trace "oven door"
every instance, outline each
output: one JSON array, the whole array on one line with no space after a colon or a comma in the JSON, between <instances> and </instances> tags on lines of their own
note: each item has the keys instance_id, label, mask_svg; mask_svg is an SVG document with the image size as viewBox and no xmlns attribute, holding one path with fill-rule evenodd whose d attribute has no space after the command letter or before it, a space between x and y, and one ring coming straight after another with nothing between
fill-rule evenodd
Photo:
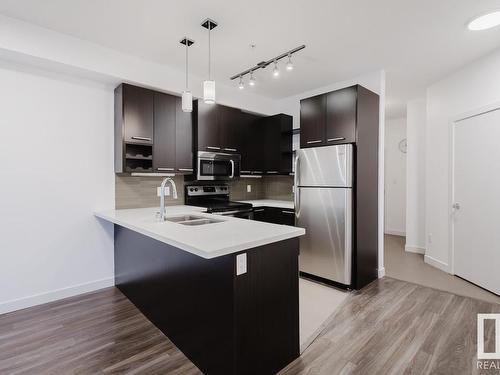
<instances>
[{"instance_id":1,"label":"oven door","mask_svg":"<svg viewBox=\"0 0 500 375\"><path fill-rule=\"evenodd\" d=\"M238 155L214 153L202 152L198 152L197 175L197 180L230 180L239 177L240 171L240 156Z\"/></svg>"}]
</instances>

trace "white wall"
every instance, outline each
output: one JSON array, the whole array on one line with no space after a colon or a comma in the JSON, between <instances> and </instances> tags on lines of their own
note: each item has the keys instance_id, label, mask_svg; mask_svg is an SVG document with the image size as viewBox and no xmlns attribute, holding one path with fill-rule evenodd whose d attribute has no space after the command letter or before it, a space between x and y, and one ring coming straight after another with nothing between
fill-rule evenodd
<instances>
[{"instance_id":1,"label":"white wall","mask_svg":"<svg viewBox=\"0 0 500 375\"><path fill-rule=\"evenodd\" d=\"M406 118L395 118L386 120L385 129L385 233L394 235L405 236L406 224L406 154L400 151L399 147L399 143L406 138Z\"/></svg>"},{"instance_id":2,"label":"white wall","mask_svg":"<svg viewBox=\"0 0 500 375\"><path fill-rule=\"evenodd\" d=\"M0 159L3 163L0 187L0 255L0 314L9 311L107 286L113 285L113 227L108 223L98 221L93 215L94 210L114 207L113 142L113 88L90 82L70 80L53 75L44 75L8 69L4 64L0 69Z\"/></svg>"},{"instance_id":3,"label":"white wall","mask_svg":"<svg viewBox=\"0 0 500 375\"><path fill-rule=\"evenodd\" d=\"M378 230L379 238L378 245L379 249L378 258L378 272L380 277L385 276L384 259L384 162L384 152L385 128L385 71L376 71L345 81L333 83L326 86L311 90L279 100L276 106L276 112L282 112L293 116L294 128L300 128L300 100L306 98L357 84L359 84L375 92L380 95L379 128L379 180L378 184L379 204L379 226Z\"/></svg>"},{"instance_id":4,"label":"white wall","mask_svg":"<svg viewBox=\"0 0 500 375\"><path fill-rule=\"evenodd\" d=\"M406 251L420 253L424 254L426 245L425 220L425 164L426 158L425 141L426 115L426 100L422 98L412 100L407 103L407 141L408 145L407 158L407 181L406 204L406 243L405 247Z\"/></svg>"},{"instance_id":5,"label":"white wall","mask_svg":"<svg viewBox=\"0 0 500 375\"><path fill-rule=\"evenodd\" d=\"M427 91L426 164L426 230L429 237L427 242L426 257L427 262L444 270L450 271L449 257L450 247L450 225L449 221L451 210L449 199L450 143L450 122L458 116L494 103L500 102L500 50L473 63L429 87Z\"/></svg>"}]
</instances>

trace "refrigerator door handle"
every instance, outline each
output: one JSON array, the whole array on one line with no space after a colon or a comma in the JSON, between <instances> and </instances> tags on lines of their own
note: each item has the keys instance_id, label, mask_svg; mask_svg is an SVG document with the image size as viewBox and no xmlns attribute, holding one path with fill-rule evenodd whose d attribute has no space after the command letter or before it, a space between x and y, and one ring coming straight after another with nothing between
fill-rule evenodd
<instances>
[{"instance_id":1,"label":"refrigerator door handle","mask_svg":"<svg viewBox=\"0 0 500 375\"><path fill-rule=\"evenodd\" d=\"M299 190L298 184L299 178L299 157L300 153L298 151L297 154L295 161L294 172L294 201L295 213L295 217L298 218L300 213L300 209Z\"/></svg>"}]
</instances>

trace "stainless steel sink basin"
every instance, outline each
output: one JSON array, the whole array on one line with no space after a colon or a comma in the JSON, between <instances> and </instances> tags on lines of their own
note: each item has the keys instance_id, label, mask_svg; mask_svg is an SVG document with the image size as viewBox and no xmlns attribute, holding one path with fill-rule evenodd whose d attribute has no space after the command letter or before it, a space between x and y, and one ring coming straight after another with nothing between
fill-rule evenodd
<instances>
[{"instance_id":1,"label":"stainless steel sink basin","mask_svg":"<svg viewBox=\"0 0 500 375\"><path fill-rule=\"evenodd\" d=\"M190 215L183 215L179 216L166 218L166 221L177 223L182 225L186 225L195 226L215 223L222 222L222 220L219 220L205 217Z\"/></svg>"}]
</instances>

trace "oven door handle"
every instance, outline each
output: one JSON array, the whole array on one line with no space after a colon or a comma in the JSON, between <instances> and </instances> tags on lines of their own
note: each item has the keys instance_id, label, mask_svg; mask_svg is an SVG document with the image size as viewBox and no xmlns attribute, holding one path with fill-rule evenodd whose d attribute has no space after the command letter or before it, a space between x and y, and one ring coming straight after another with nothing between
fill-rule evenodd
<instances>
[{"instance_id":1,"label":"oven door handle","mask_svg":"<svg viewBox=\"0 0 500 375\"><path fill-rule=\"evenodd\" d=\"M231 215L239 213L245 213L245 211L235 210L231 211L229 211L221 212L211 213L214 215L224 216Z\"/></svg>"},{"instance_id":2,"label":"oven door handle","mask_svg":"<svg viewBox=\"0 0 500 375\"><path fill-rule=\"evenodd\" d=\"M232 179L233 178L234 178L235 169L235 165L234 160L230 159L231 169L231 175L228 177Z\"/></svg>"}]
</instances>

